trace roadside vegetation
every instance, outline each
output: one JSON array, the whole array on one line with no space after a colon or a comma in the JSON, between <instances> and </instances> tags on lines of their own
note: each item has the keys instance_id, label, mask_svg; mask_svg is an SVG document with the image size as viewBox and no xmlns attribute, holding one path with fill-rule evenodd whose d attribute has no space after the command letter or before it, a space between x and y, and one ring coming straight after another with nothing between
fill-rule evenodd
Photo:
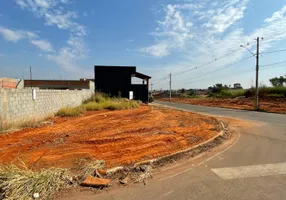
<instances>
[{"instance_id":1,"label":"roadside vegetation","mask_svg":"<svg viewBox=\"0 0 286 200\"><path fill-rule=\"evenodd\" d=\"M35 198L43 199L47 199L53 194L58 191L62 188L69 186L71 182L71 177L69 173L66 169L56 169L58 168L45 169L36 172L29 169L24 166L22 169L14 165L7 165L5 166L0 166L0 191L4 198L21 200L28 199L37 199Z\"/></svg>"},{"instance_id":2,"label":"roadside vegetation","mask_svg":"<svg viewBox=\"0 0 286 200\"><path fill-rule=\"evenodd\" d=\"M81 106L73 107L68 107L60 109L56 114L57 116L66 117L74 117L79 116L83 114L87 111L97 111L106 109L109 110L117 110L126 109L137 108L139 105L138 101L125 99L123 98L112 98L104 94L98 93L97 93L90 97L89 99L85 100Z\"/></svg>"},{"instance_id":3,"label":"roadside vegetation","mask_svg":"<svg viewBox=\"0 0 286 200\"><path fill-rule=\"evenodd\" d=\"M221 98L231 98L246 97L246 98L255 96L255 88L253 87L249 89L220 89L216 91L215 92L211 91L208 96L210 97ZM259 87L259 96L260 98L275 97L286 97L286 87L279 86L275 87L271 87L263 86L263 85Z\"/></svg>"},{"instance_id":4,"label":"roadside vegetation","mask_svg":"<svg viewBox=\"0 0 286 200\"><path fill-rule=\"evenodd\" d=\"M175 92L172 91L172 97L183 98L241 98L250 98L255 96L255 86L248 89L243 89L239 83L234 84L234 86L232 89L231 85L221 84L223 83L218 83L212 86L211 86L206 89L190 89L188 90L184 88ZM272 85L271 87L264 85L260 85L259 90L259 98L269 98L273 97L278 98L286 98L286 76L281 76L279 77L275 77L268 80ZM169 94L169 91L165 91L157 94L155 97L160 98L168 98Z\"/></svg>"}]
</instances>

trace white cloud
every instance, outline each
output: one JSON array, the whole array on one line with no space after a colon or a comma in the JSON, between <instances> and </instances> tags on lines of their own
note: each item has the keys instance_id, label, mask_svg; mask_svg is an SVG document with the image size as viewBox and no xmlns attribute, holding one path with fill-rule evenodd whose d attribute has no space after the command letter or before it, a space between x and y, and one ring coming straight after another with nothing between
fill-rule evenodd
<instances>
[{"instance_id":1,"label":"white cloud","mask_svg":"<svg viewBox=\"0 0 286 200\"><path fill-rule=\"evenodd\" d=\"M75 63L75 61L82 59L86 57L86 49L83 41L80 37L76 36L71 36L71 37L67 42L67 46L60 49L60 51L55 54L51 55L47 55L47 58L55 62L61 67L66 70L71 71L73 71L77 69L78 68Z\"/></svg>"},{"instance_id":2,"label":"white cloud","mask_svg":"<svg viewBox=\"0 0 286 200\"><path fill-rule=\"evenodd\" d=\"M246 50L240 47L241 44L250 43L248 48L255 52L255 43L254 38L259 37L265 37L261 44L261 51L264 51L272 47L280 41L286 39L286 5L270 16L265 17L264 23L258 25L246 34L240 21L244 18L247 7L248 0L238 0L218 1L204 0L196 4L192 3L186 3L167 5L163 8L165 12L164 20L158 22L158 27L151 34L154 38L154 43L149 46L140 48L141 53L161 58L165 56L170 56L170 62L166 66L165 62L161 65L149 66L150 70L148 73L155 79L161 78L169 73L173 73L182 72L215 60L235 50L239 50L232 55L211 64L188 73L183 73L179 76L174 76L174 88L191 87L201 87L205 84L211 84L221 80L216 79L216 75L221 73L212 74L204 77L204 81L195 82L189 85L185 84L188 79L210 72L228 65L250 55ZM250 69L254 68L255 60L251 60L248 62L244 62L235 66L239 70L244 68ZM157 83L157 88L166 86L166 82L164 79L162 83ZM171 54L179 52L180 54L171 58ZM227 72L232 73L226 69L221 72ZM229 80L227 75L224 80ZM235 80L229 79L230 83ZM184 35L188 35L186 40ZM167 73L162 75L162 71ZM200 80L195 78L193 81ZM240 77L242 80L246 78Z\"/></svg>"},{"instance_id":3,"label":"white cloud","mask_svg":"<svg viewBox=\"0 0 286 200\"><path fill-rule=\"evenodd\" d=\"M272 17L265 19L265 22L269 23L277 21L282 19L282 21L285 17L286 9L286 4L282 9L274 13L273 13Z\"/></svg>"},{"instance_id":4,"label":"white cloud","mask_svg":"<svg viewBox=\"0 0 286 200\"><path fill-rule=\"evenodd\" d=\"M72 0L16 0L16 3L23 9L28 10L32 12L38 17L44 19L44 24L48 26L54 26L59 29L68 31L70 35L69 39L67 41L66 45L61 48L57 51L54 50L51 44L45 41L41 40L35 40L30 42L35 45L44 51L53 52L46 55L45 57L49 60L54 61L58 65L64 69L70 71L75 71L81 69L77 66L76 61L82 59L86 56L87 50L84 44L83 37L87 34L86 30L84 26L76 22L78 16L77 12L69 11L65 11L64 5L72 3Z\"/></svg>"},{"instance_id":5,"label":"white cloud","mask_svg":"<svg viewBox=\"0 0 286 200\"><path fill-rule=\"evenodd\" d=\"M38 36L35 33L27 31L17 30L13 30L5 28L0 26L0 33L4 38L6 40L10 42L15 42L15 43L19 41L20 40L29 38L28 39L36 38Z\"/></svg>"},{"instance_id":6,"label":"white cloud","mask_svg":"<svg viewBox=\"0 0 286 200\"><path fill-rule=\"evenodd\" d=\"M212 9L210 13L207 14L213 15L211 19L206 23L203 25L206 27L212 30L212 31L221 33L225 31L233 24L237 21L243 18L245 9L248 2L248 0L244 0L237 3L229 3L222 8L219 9L215 11L213 10Z\"/></svg>"},{"instance_id":7,"label":"white cloud","mask_svg":"<svg viewBox=\"0 0 286 200\"><path fill-rule=\"evenodd\" d=\"M45 20L45 25L52 25L56 26L60 29L64 29L73 32L73 34L80 35L86 35L85 27L81 25L74 21L78 16L76 12L68 11L64 12L59 8L63 5L71 3L71 1L69 0L16 0L16 3L23 9L27 9L32 12L38 17L43 17Z\"/></svg>"},{"instance_id":8,"label":"white cloud","mask_svg":"<svg viewBox=\"0 0 286 200\"><path fill-rule=\"evenodd\" d=\"M140 49L140 52L157 57L163 57L168 55L169 53L170 44L164 43L161 42L161 43L156 44L152 46L146 47Z\"/></svg>"},{"instance_id":9,"label":"white cloud","mask_svg":"<svg viewBox=\"0 0 286 200\"><path fill-rule=\"evenodd\" d=\"M190 21L184 18L181 10L186 8L185 6L181 7L177 5L173 5L169 4L165 8L164 10L166 14L163 21L158 21L158 27L150 34L159 40L156 44L146 47L139 49L140 52L149 54L157 57L161 57L169 55L170 51L174 49L180 49L184 48L186 42L193 37L191 30L193 23Z\"/></svg>"},{"instance_id":10,"label":"white cloud","mask_svg":"<svg viewBox=\"0 0 286 200\"><path fill-rule=\"evenodd\" d=\"M39 48L44 51L49 52L54 51L52 46L48 41L42 40L32 40L31 43Z\"/></svg>"}]
</instances>

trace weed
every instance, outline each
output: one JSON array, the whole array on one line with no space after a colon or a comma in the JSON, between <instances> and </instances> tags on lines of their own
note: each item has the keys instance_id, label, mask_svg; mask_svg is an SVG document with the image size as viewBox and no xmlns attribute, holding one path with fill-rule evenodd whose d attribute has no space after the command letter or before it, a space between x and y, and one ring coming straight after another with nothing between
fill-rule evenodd
<instances>
[{"instance_id":1,"label":"weed","mask_svg":"<svg viewBox=\"0 0 286 200\"><path fill-rule=\"evenodd\" d=\"M71 176L67 170L54 168L48 169L44 169L40 171L36 172L29 169L25 167L22 169L14 165L9 165L5 166L0 166L0 187L3 192L3 195L8 199L15 199L20 200L29 199L33 199L33 194L38 193L41 199L48 199L52 194L56 192L60 189L66 187L70 184L72 180Z\"/></svg>"},{"instance_id":2,"label":"weed","mask_svg":"<svg viewBox=\"0 0 286 200\"><path fill-rule=\"evenodd\" d=\"M107 103L106 102L100 103L94 102L90 102L82 105L87 111L96 111L105 109Z\"/></svg>"},{"instance_id":3,"label":"weed","mask_svg":"<svg viewBox=\"0 0 286 200\"><path fill-rule=\"evenodd\" d=\"M81 105L88 111L101 110L105 109L112 110L116 110L125 109L136 108L140 105L139 104L137 101L131 101L127 99L117 98L113 98L102 102L91 102Z\"/></svg>"},{"instance_id":4,"label":"weed","mask_svg":"<svg viewBox=\"0 0 286 200\"><path fill-rule=\"evenodd\" d=\"M95 160L88 162L84 164L83 165L80 170L82 174L83 177L85 177L89 175L93 175L95 174L95 170L102 169L106 167L105 162L104 160Z\"/></svg>"},{"instance_id":5,"label":"weed","mask_svg":"<svg viewBox=\"0 0 286 200\"><path fill-rule=\"evenodd\" d=\"M101 103L102 103L109 100L110 98L106 96L103 96L105 95L100 93L96 93L89 98L82 103L85 104L92 102Z\"/></svg>"},{"instance_id":6,"label":"weed","mask_svg":"<svg viewBox=\"0 0 286 200\"><path fill-rule=\"evenodd\" d=\"M75 107L68 107L60 109L56 114L57 116L66 117L74 117L79 116L84 113L85 113L86 110L84 106L79 106Z\"/></svg>"}]
</instances>

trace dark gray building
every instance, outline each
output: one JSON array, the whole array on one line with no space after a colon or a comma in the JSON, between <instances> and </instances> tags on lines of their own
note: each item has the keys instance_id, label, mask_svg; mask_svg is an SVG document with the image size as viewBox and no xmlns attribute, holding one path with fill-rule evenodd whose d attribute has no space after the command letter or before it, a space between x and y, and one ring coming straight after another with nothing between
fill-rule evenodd
<instances>
[{"instance_id":1,"label":"dark gray building","mask_svg":"<svg viewBox=\"0 0 286 200\"><path fill-rule=\"evenodd\" d=\"M96 65L94 69L95 75L95 90L109 94L112 96L120 96L125 98L129 98L130 91L133 91L134 99L139 100L146 102L148 101L148 96L149 80L152 77L136 72L136 66L100 66ZM132 84L132 77L136 77L142 80L142 84Z\"/></svg>"}]
</instances>

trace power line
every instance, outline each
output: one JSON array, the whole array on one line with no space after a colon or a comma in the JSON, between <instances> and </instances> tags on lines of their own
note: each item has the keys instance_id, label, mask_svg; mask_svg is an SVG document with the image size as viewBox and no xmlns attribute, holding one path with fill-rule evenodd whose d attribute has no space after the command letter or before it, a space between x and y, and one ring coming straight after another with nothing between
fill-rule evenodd
<instances>
[{"instance_id":1,"label":"power line","mask_svg":"<svg viewBox=\"0 0 286 200\"><path fill-rule=\"evenodd\" d=\"M251 68L253 69L248 69L239 71L234 74L229 76L229 74L224 74L216 76L216 77L220 77L225 76L232 77L238 74L244 74L250 72L255 72L256 68ZM285 67L283 66L276 66L274 67L265 67L259 70L267 70L275 68ZM201 81L206 79L207 78L204 78L190 82L188 83L191 83Z\"/></svg>"},{"instance_id":2,"label":"power line","mask_svg":"<svg viewBox=\"0 0 286 200\"><path fill-rule=\"evenodd\" d=\"M279 50L271 51L265 52L261 52L261 54L270 54L280 52L286 51L286 49L281 49Z\"/></svg>"},{"instance_id":3,"label":"power line","mask_svg":"<svg viewBox=\"0 0 286 200\"><path fill-rule=\"evenodd\" d=\"M251 68L253 69L249 69L236 72L236 74L232 75L231 76L231 77L238 74L243 74L247 72L254 72L255 70L255 68ZM200 81L207 79L205 78L197 80L195 80L187 83L192 83ZM227 76L227 74L222 74L224 75L219 75L215 77Z\"/></svg>"},{"instance_id":4,"label":"power line","mask_svg":"<svg viewBox=\"0 0 286 200\"><path fill-rule=\"evenodd\" d=\"M222 70L230 67L242 62L251 58L255 56L253 55L249 57L248 57L236 62L226 66L222 68L220 68L211 72L198 76L191 78L189 79L194 79L202 77L210 74L215 73ZM190 81L186 82L186 83L190 83L188 82Z\"/></svg>"},{"instance_id":5,"label":"power line","mask_svg":"<svg viewBox=\"0 0 286 200\"><path fill-rule=\"evenodd\" d=\"M206 63L192 68L187 70L184 70L180 72L174 74L173 76L175 76L188 72L204 67L214 63L218 61L235 53L241 50L241 48L237 48L239 49L236 49L232 51L231 52L224 55L213 60ZM169 78L169 75L167 76L166 77L153 80L153 82L156 81L167 79Z\"/></svg>"},{"instance_id":6,"label":"power line","mask_svg":"<svg viewBox=\"0 0 286 200\"><path fill-rule=\"evenodd\" d=\"M267 70L275 68L285 67L284 66L280 66L268 67L269 66L277 65L277 63L272 63L274 64L265 65L261 66L261 70ZM239 74L243 74L249 72L255 72L256 68L252 68L252 69L241 70L241 71L236 72L236 74L230 76L233 76ZM204 78L202 79L201 79L190 82L188 83L191 83L204 80L206 79ZM220 75L216 76L216 77L227 76L229 75L227 74L224 74ZM282 62L280 62L280 64L285 63L286 63L286 61Z\"/></svg>"},{"instance_id":7,"label":"power line","mask_svg":"<svg viewBox=\"0 0 286 200\"><path fill-rule=\"evenodd\" d=\"M283 67L285 66L278 66L274 67L267 67L260 69L262 70L266 70L276 68Z\"/></svg>"},{"instance_id":8,"label":"power line","mask_svg":"<svg viewBox=\"0 0 286 200\"><path fill-rule=\"evenodd\" d=\"M214 63L220 60L233 54L241 50L241 48L237 49L220 57L215 59L215 60L209 62L192 68L191 69L182 71L174 74L173 76L175 76L188 72L204 67Z\"/></svg>"},{"instance_id":9,"label":"power line","mask_svg":"<svg viewBox=\"0 0 286 200\"><path fill-rule=\"evenodd\" d=\"M280 61L282 62L270 63L272 64L262 65L261 68L263 68L269 66L277 65L286 63L286 61Z\"/></svg>"}]
</instances>

